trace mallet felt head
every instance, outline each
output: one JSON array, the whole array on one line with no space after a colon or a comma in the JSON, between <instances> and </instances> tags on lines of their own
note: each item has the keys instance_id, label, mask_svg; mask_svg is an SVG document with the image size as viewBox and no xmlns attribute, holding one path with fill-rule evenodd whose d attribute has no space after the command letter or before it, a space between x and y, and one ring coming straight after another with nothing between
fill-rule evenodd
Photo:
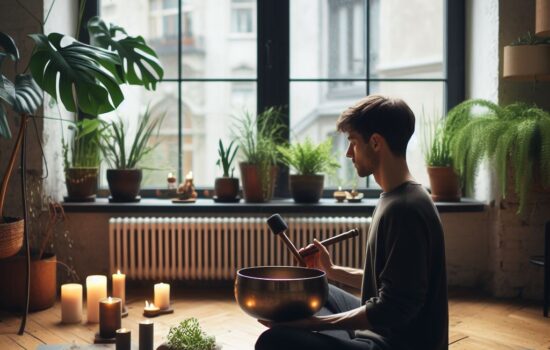
<instances>
[{"instance_id":1,"label":"mallet felt head","mask_svg":"<svg viewBox=\"0 0 550 350\"><path fill-rule=\"evenodd\" d=\"M281 216L278 214L274 214L267 219L267 223L269 227L274 234L279 234L287 230L288 226Z\"/></svg>"}]
</instances>

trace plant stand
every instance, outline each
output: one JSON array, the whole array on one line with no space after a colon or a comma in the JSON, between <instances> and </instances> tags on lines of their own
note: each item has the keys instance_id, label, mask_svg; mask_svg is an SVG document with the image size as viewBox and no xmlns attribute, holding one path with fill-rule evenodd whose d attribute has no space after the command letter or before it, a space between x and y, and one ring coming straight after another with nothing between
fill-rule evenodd
<instances>
[{"instance_id":1,"label":"plant stand","mask_svg":"<svg viewBox=\"0 0 550 350\"><path fill-rule=\"evenodd\" d=\"M24 233L24 243L26 259L26 295L24 311L18 334L19 335L23 335L25 330L26 323L28 315L30 298L30 250L28 236L28 216L27 212L26 189L26 149L27 145L26 134L26 127L29 116L27 115L23 115L22 120L23 138L21 152L21 191L23 202Z\"/></svg>"}]
</instances>

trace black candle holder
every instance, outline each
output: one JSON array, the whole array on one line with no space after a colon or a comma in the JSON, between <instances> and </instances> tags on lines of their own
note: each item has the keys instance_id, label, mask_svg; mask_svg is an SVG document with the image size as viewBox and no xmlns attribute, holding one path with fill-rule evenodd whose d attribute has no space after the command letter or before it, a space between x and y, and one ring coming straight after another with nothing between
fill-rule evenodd
<instances>
[{"instance_id":1,"label":"black candle holder","mask_svg":"<svg viewBox=\"0 0 550 350\"><path fill-rule=\"evenodd\" d=\"M170 314L174 313L174 310L171 306L166 309L152 310L144 310L143 315L144 317L151 318L166 314Z\"/></svg>"},{"instance_id":2,"label":"black candle holder","mask_svg":"<svg viewBox=\"0 0 550 350\"><path fill-rule=\"evenodd\" d=\"M94 344L114 344L116 341L116 337L109 338L105 338L100 335L99 332L96 332L94 338Z\"/></svg>"}]
</instances>

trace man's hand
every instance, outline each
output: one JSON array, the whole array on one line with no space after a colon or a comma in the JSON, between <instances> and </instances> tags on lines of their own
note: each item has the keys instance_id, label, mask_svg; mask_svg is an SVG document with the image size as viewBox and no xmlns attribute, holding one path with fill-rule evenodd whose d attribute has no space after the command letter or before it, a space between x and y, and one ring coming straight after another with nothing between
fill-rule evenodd
<instances>
[{"instance_id":1,"label":"man's hand","mask_svg":"<svg viewBox=\"0 0 550 350\"><path fill-rule=\"evenodd\" d=\"M273 326L279 326L297 328L301 329L314 330L322 330L322 321L319 317L313 316L308 318L293 321L283 322L278 322L276 323L264 320L258 320L258 322L271 329Z\"/></svg>"},{"instance_id":2,"label":"man's hand","mask_svg":"<svg viewBox=\"0 0 550 350\"><path fill-rule=\"evenodd\" d=\"M308 256L304 258L304 259L308 268L316 268L325 271L328 275L334 265L332 261L329 253L325 246L323 246L317 239L313 239L313 244L308 245L306 248L302 248L298 251L300 252L305 249L313 246L317 247L318 251L317 253Z\"/></svg>"}]
</instances>

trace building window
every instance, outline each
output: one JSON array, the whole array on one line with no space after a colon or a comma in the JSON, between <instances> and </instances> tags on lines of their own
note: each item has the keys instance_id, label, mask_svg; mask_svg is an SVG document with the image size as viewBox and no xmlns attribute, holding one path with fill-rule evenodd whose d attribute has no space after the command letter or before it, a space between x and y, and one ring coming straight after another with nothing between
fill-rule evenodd
<instances>
[{"instance_id":1,"label":"building window","mask_svg":"<svg viewBox=\"0 0 550 350\"><path fill-rule=\"evenodd\" d=\"M375 183L356 179L354 170L344 155L347 144L345 137L335 132L335 122L341 112L366 95L376 93L401 97L411 106L417 118L417 132L410 141L407 157L414 176L427 185L419 135L424 116L422 110L441 116L458 100L463 86L448 73L455 67L448 67L449 49L458 44L447 39L459 31L465 16L448 13L465 4L463 0L411 0L405 4L395 1L369 0L207 0L147 0L147 6L136 6L133 0L97 1L104 20L114 22L126 28L131 35L142 35L155 48L165 69L165 78L154 93L138 87L124 87L127 99L117 111L120 116L134 116L148 103L168 112L161 134L163 146L157 149L162 155L152 157L158 170L146 172L145 186L164 187L167 171L176 172L180 177L192 170L196 175L196 184L200 187L212 187L219 170L215 167L218 139L229 142L234 118L245 111L260 111L273 104L288 106L290 139L300 141L308 137L319 143L332 136L335 149L343 166L336 176L328 179L327 186L351 186L356 182L361 188ZM448 99L451 88L454 92L452 101Z\"/></svg>"}]
</instances>

